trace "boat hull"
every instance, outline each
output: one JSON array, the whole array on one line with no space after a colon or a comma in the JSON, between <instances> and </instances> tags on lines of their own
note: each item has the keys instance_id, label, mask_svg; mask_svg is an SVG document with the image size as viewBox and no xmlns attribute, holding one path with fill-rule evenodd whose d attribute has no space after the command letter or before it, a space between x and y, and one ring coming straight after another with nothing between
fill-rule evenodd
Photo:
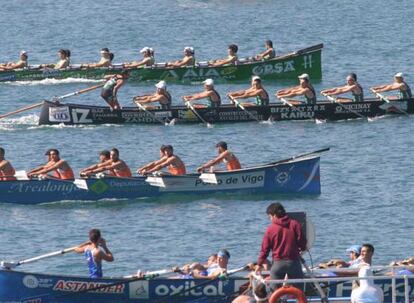
<instances>
[{"instance_id":1,"label":"boat hull","mask_svg":"<svg viewBox=\"0 0 414 303\"><path fill-rule=\"evenodd\" d=\"M7 181L0 182L0 202L7 203L33 204L72 200L79 201L93 201L105 199L133 199L145 197L156 197L167 194L194 195L203 197L207 194L223 193L244 194L276 193L283 194L320 194L321 190L320 181L320 156L312 156L280 163L244 169L236 171L216 173L218 184L206 183L200 179L200 174L181 176L163 176L164 187L150 185L146 177L122 178L111 177L99 179L93 178L84 180L87 185L86 189L77 185L73 181L47 180Z\"/></svg>"},{"instance_id":2,"label":"boat hull","mask_svg":"<svg viewBox=\"0 0 414 303\"><path fill-rule=\"evenodd\" d=\"M211 67L201 64L193 67L171 68L159 67L135 68L130 70L130 81L147 81L164 80L170 82L180 82L184 83L199 82L209 78L224 82L233 81L243 81L249 79L252 75L256 75L260 76L264 79L295 79L299 75L303 73L308 73L312 79L319 79L322 77L321 64L321 52L324 45L320 44L296 52L291 54L264 61L257 61L230 66L216 67ZM107 75L121 72L121 67L116 68L93 68L87 69L75 68L71 68L59 70L49 69L25 69L13 71L0 71L0 82L11 81L26 81L41 80L51 78L57 79L72 78L102 79Z\"/></svg>"}]
</instances>

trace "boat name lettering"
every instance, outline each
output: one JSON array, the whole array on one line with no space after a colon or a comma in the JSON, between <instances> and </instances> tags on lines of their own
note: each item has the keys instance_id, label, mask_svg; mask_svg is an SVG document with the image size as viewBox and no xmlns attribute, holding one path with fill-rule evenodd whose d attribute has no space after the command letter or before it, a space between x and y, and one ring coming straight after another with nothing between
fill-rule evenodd
<instances>
[{"instance_id":1,"label":"boat name lettering","mask_svg":"<svg viewBox=\"0 0 414 303\"><path fill-rule=\"evenodd\" d=\"M16 79L16 75L14 74L11 74L7 75L3 75L0 77L0 81L15 81Z\"/></svg>"},{"instance_id":2,"label":"boat name lettering","mask_svg":"<svg viewBox=\"0 0 414 303\"><path fill-rule=\"evenodd\" d=\"M139 183L139 182L133 180L129 181L125 182L127 181L110 180L109 185L115 187L134 187L140 184Z\"/></svg>"},{"instance_id":3,"label":"boat name lettering","mask_svg":"<svg viewBox=\"0 0 414 303\"><path fill-rule=\"evenodd\" d=\"M323 111L327 108L326 107L325 105L320 105L316 104L318 105L313 105L297 106L293 109L287 106L283 106L271 107L271 113L288 113L292 111L297 112L306 112Z\"/></svg>"},{"instance_id":4,"label":"boat name lettering","mask_svg":"<svg viewBox=\"0 0 414 303\"><path fill-rule=\"evenodd\" d=\"M78 124L88 123L92 123L93 122L92 119L87 118L87 117L90 112L90 110L88 109L78 108L74 108L70 111L72 112L73 123Z\"/></svg>"},{"instance_id":5,"label":"boat name lettering","mask_svg":"<svg viewBox=\"0 0 414 303\"><path fill-rule=\"evenodd\" d=\"M62 192L66 194L69 194L75 191L82 190L72 183L61 182L63 184L57 184L50 181L46 181L46 183L40 182L37 185L35 181L32 185L30 181L22 183L22 182L13 184L10 188L9 192L18 192L22 193L39 192Z\"/></svg>"},{"instance_id":6,"label":"boat name lettering","mask_svg":"<svg viewBox=\"0 0 414 303\"><path fill-rule=\"evenodd\" d=\"M125 288L125 284L113 285L113 283L90 282L70 280L58 280L52 289L56 291L73 292L80 292L85 291L89 289L93 289L99 287L103 288L89 291L99 293L118 294L122 294ZM106 288L102 286L108 285Z\"/></svg>"},{"instance_id":7,"label":"boat name lettering","mask_svg":"<svg viewBox=\"0 0 414 303\"><path fill-rule=\"evenodd\" d=\"M173 285L162 285L164 284L158 285L155 289L155 294L158 296L172 296L176 295L187 296L195 296L199 297L204 296L225 296L225 293L223 291L223 286L221 280L216 287L216 285L209 285L202 287L196 287L197 284L193 281L187 281L182 285L177 286Z\"/></svg>"},{"instance_id":8,"label":"boat name lettering","mask_svg":"<svg viewBox=\"0 0 414 303\"><path fill-rule=\"evenodd\" d=\"M336 106L335 111L337 113L349 113L349 110L353 110L359 112L369 112L371 108L371 103L360 103L356 104L344 104Z\"/></svg>"},{"instance_id":9,"label":"boat name lettering","mask_svg":"<svg viewBox=\"0 0 414 303\"><path fill-rule=\"evenodd\" d=\"M263 182L264 180L264 176L261 171L260 173L256 174L248 175L240 175L237 177L217 178L217 185L225 184L229 185L230 184L249 184L253 185L259 182ZM195 186L204 185L211 185L211 184L203 182L200 178L195 181Z\"/></svg>"},{"instance_id":10,"label":"boat name lettering","mask_svg":"<svg viewBox=\"0 0 414 303\"><path fill-rule=\"evenodd\" d=\"M46 77L59 76L61 75L60 71L55 69L44 69L42 72L42 76Z\"/></svg>"},{"instance_id":11,"label":"boat name lettering","mask_svg":"<svg viewBox=\"0 0 414 303\"><path fill-rule=\"evenodd\" d=\"M204 68L197 69L193 69L191 68L187 70L182 77L183 77L183 79L202 78L206 77L213 78L219 78L220 76L219 72L215 69L214 68L202 69Z\"/></svg>"},{"instance_id":12,"label":"boat name lettering","mask_svg":"<svg viewBox=\"0 0 414 303\"><path fill-rule=\"evenodd\" d=\"M251 118L248 114L243 111L232 111L230 112L219 112L219 120L222 121L228 120L231 121L236 120L234 121L246 120L250 120ZM249 111L253 116L258 117L257 112L258 111Z\"/></svg>"},{"instance_id":13,"label":"boat name lettering","mask_svg":"<svg viewBox=\"0 0 414 303\"><path fill-rule=\"evenodd\" d=\"M315 114L312 110L312 112L310 112L292 111L290 112L282 112L281 115L281 119L299 119L297 118L306 119L310 119L314 118Z\"/></svg>"},{"instance_id":14,"label":"boat name lettering","mask_svg":"<svg viewBox=\"0 0 414 303\"><path fill-rule=\"evenodd\" d=\"M290 72L295 71L294 62L293 60L289 60L282 63L269 64L265 64L256 66L252 69L253 74L257 75L261 75L276 74Z\"/></svg>"}]
</instances>

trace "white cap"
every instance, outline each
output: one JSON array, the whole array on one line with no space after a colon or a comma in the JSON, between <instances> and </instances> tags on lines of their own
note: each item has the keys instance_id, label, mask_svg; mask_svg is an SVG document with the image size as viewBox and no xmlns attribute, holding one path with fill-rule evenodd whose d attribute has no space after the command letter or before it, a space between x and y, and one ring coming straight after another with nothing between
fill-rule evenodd
<instances>
[{"instance_id":1,"label":"white cap","mask_svg":"<svg viewBox=\"0 0 414 303\"><path fill-rule=\"evenodd\" d=\"M148 49L152 54L154 51L154 49L152 48L148 48Z\"/></svg>"},{"instance_id":2,"label":"white cap","mask_svg":"<svg viewBox=\"0 0 414 303\"><path fill-rule=\"evenodd\" d=\"M260 80L262 79L258 76L256 75L252 77L252 81Z\"/></svg>"},{"instance_id":3,"label":"white cap","mask_svg":"<svg viewBox=\"0 0 414 303\"><path fill-rule=\"evenodd\" d=\"M208 86L214 86L214 80L210 78L209 78L205 80L204 79L203 83Z\"/></svg>"},{"instance_id":4,"label":"white cap","mask_svg":"<svg viewBox=\"0 0 414 303\"><path fill-rule=\"evenodd\" d=\"M20 50L20 55L27 55L28 54L27 51L23 50L21 52Z\"/></svg>"},{"instance_id":5,"label":"white cap","mask_svg":"<svg viewBox=\"0 0 414 303\"><path fill-rule=\"evenodd\" d=\"M141 49L140 52L141 53L145 53L149 51L151 49L149 47L145 47Z\"/></svg>"},{"instance_id":6,"label":"white cap","mask_svg":"<svg viewBox=\"0 0 414 303\"><path fill-rule=\"evenodd\" d=\"M109 52L105 50L101 50L100 53L103 54L108 54Z\"/></svg>"},{"instance_id":7,"label":"white cap","mask_svg":"<svg viewBox=\"0 0 414 303\"><path fill-rule=\"evenodd\" d=\"M163 81L159 81L155 86L156 88L161 89L166 89L167 86L165 81L161 80Z\"/></svg>"},{"instance_id":8,"label":"white cap","mask_svg":"<svg viewBox=\"0 0 414 303\"><path fill-rule=\"evenodd\" d=\"M192 47L188 47L188 46L184 48L184 52L189 51L190 53L194 53L194 48Z\"/></svg>"},{"instance_id":9,"label":"white cap","mask_svg":"<svg viewBox=\"0 0 414 303\"><path fill-rule=\"evenodd\" d=\"M404 78L402 77L404 76L402 72L399 72L395 74L394 77L400 78Z\"/></svg>"},{"instance_id":10,"label":"white cap","mask_svg":"<svg viewBox=\"0 0 414 303\"><path fill-rule=\"evenodd\" d=\"M302 74L299 76L297 77L300 79L304 79L309 80L309 75L305 73L303 74Z\"/></svg>"}]
</instances>

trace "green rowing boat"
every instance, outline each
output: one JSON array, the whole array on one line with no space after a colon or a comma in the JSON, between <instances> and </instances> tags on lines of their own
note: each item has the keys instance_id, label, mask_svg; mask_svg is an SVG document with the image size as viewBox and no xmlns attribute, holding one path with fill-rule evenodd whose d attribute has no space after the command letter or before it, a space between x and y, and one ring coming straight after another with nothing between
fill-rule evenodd
<instances>
[{"instance_id":1,"label":"green rowing boat","mask_svg":"<svg viewBox=\"0 0 414 303\"><path fill-rule=\"evenodd\" d=\"M321 52L324 44L319 44L314 46L303 49L268 60L255 61L250 58L244 58L239 60L238 64L218 67L209 67L207 62L199 62L193 66L174 68L167 68L165 63L159 63L150 67L136 68L130 69L130 80L135 81L149 81L164 80L168 82L183 83L191 83L203 81L208 78L212 78L220 82L243 81L248 80L252 75L256 75L260 76L264 79L293 79L302 73L306 73L310 75L311 79L321 79L322 75L321 64ZM105 68L81 68L80 65L72 65L65 69L56 70L49 68L44 68L40 69L39 66L31 66L28 68L9 71L0 71L0 82L15 81L26 81L41 80L49 78L60 79L70 78L101 79L106 75L120 72L122 68L122 64L115 64L111 67Z\"/></svg>"}]
</instances>

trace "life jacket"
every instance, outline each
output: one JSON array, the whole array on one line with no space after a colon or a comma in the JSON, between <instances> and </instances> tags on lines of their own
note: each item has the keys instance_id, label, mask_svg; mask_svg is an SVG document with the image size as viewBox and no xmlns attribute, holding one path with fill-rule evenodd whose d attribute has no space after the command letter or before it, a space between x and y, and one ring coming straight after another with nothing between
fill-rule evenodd
<instances>
[{"instance_id":1,"label":"life jacket","mask_svg":"<svg viewBox=\"0 0 414 303\"><path fill-rule=\"evenodd\" d=\"M65 170L63 170L59 168L53 171L53 176L58 179L65 180L70 180L75 178L74 175L73 171L70 167Z\"/></svg>"},{"instance_id":2,"label":"life jacket","mask_svg":"<svg viewBox=\"0 0 414 303\"><path fill-rule=\"evenodd\" d=\"M170 164L168 167L168 171L173 175L179 176L180 175L185 175L186 173L186 169L184 164L180 166L176 167Z\"/></svg>"},{"instance_id":3,"label":"life jacket","mask_svg":"<svg viewBox=\"0 0 414 303\"><path fill-rule=\"evenodd\" d=\"M231 160L229 161L225 160L226 164L226 167L228 171L232 171L234 170L241 169L241 166L239 161L235 155L231 154Z\"/></svg>"}]
</instances>

